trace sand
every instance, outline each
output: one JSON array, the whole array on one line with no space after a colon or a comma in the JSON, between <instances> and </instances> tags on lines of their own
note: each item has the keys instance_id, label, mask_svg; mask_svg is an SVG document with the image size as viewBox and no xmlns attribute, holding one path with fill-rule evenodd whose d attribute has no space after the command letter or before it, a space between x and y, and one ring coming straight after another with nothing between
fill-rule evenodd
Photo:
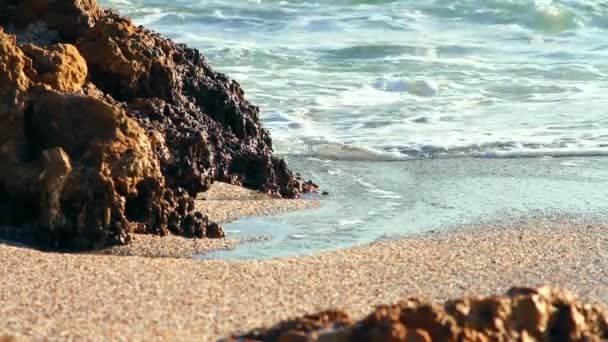
<instances>
[{"instance_id":1,"label":"sand","mask_svg":"<svg viewBox=\"0 0 608 342\"><path fill-rule=\"evenodd\" d=\"M197 209L208 214L212 220L222 223L228 222L244 216L259 216L270 215L289 211L314 208L319 206L319 200L299 200L274 198L256 191L246 189L224 183L217 182L212 185L211 190L199 195L197 203Z\"/></svg>"},{"instance_id":2,"label":"sand","mask_svg":"<svg viewBox=\"0 0 608 342\"><path fill-rule=\"evenodd\" d=\"M190 340L211 341L230 334L273 323L279 320L329 307L345 308L357 318L376 304L392 302L412 295L441 300L456 296L502 292L512 285L551 285L570 289L587 300L607 302L608 238L605 233L608 227L600 224L590 225L566 221L537 221L463 228L450 232L415 237L397 241L386 241L314 256L257 261L230 261L49 253L7 245L0 245L0 304L0 332L40 339L59 340L70 338L78 340Z\"/></svg>"}]
</instances>

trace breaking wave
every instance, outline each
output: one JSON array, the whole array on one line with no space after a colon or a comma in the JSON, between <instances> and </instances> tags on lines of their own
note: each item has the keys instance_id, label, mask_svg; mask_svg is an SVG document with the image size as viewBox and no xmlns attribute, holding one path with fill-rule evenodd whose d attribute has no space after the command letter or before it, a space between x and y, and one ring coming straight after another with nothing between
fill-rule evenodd
<instances>
[{"instance_id":1,"label":"breaking wave","mask_svg":"<svg viewBox=\"0 0 608 342\"><path fill-rule=\"evenodd\" d=\"M365 147L360 147L333 142L317 142L307 145L306 151L293 154L327 160L358 161L404 161L409 160L432 159L477 158L517 158L562 157L575 157L608 156L608 147L595 147L581 148L575 147L569 148L529 144L528 146L512 143L497 143L456 147L452 148L429 146L393 147L388 149L377 149Z\"/></svg>"}]
</instances>

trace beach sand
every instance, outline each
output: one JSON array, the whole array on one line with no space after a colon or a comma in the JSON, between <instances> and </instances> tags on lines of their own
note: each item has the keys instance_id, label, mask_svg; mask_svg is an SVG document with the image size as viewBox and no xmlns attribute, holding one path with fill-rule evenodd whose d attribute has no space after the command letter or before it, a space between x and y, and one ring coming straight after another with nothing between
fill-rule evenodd
<instances>
[{"instance_id":1,"label":"beach sand","mask_svg":"<svg viewBox=\"0 0 608 342\"><path fill-rule=\"evenodd\" d=\"M221 223L228 222L244 216L259 216L270 215L290 211L319 207L319 201L315 200L285 199L275 198L259 192L220 182L216 182L212 186L210 190L199 195L197 203L197 210L207 213L212 220Z\"/></svg>"},{"instance_id":2,"label":"beach sand","mask_svg":"<svg viewBox=\"0 0 608 342\"><path fill-rule=\"evenodd\" d=\"M419 236L396 241L385 241L314 256L256 261L227 261L104 255L49 253L7 245L0 245L0 304L0 333L43 339L60 340L71 338L78 340L191 340L210 341L261 326L273 324L282 319L331 307L345 309L357 319L379 303L390 303L409 296L420 296L437 300L474 294L502 293L512 285L530 286L546 284L571 290L584 299L608 303L608 238L605 233L607 227L599 224L591 225L567 221L534 220L523 223L516 222L463 228L448 232Z\"/></svg>"}]
</instances>

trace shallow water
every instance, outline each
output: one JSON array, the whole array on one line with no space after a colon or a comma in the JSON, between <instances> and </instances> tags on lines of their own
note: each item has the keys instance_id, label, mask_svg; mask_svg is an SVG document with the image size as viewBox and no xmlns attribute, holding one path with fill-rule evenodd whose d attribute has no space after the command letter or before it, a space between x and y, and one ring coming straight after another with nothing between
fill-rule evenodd
<instances>
[{"instance_id":1,"label":"shallow water","mask_svg":"<svg viewBox=\"0 0 608 342\"><path fill-rule=\"evenodd\" d=\"M367 0L277 1L214 0L210 1L105 0L100 3L112 6L136 20L178 41L199 48L217 68L242 83L249 99L261 107L263 123L271 130L276 151L288 159L294 169L316 180L332 193L319 210L260 219L247 219L227 226L235 236L267 234L274 240L241 248L215 257L268 257L314 252L371 241L387 234L404 234L478 220L503 212L567 211L598 214L608 197L603 156L608 154L608 37L608 3L603 0L461 0L397 1Z\"/></svg>"},{"instance_id":2,"label":"shallow water","mask_svg":"<svg viewBox=\"0 0 608 342\"><path fill-rule=\"evenodd\" d=\"M581 218L595 219L608 217L608 158L578 158L481 159L439 159L391 162L381 161L372 163L360 161L325 161L300 158L290 160L293 167L313 175L330 193L319 209L268 217L244 219L226 226L233 237L271 236L272 240L240 245L233 251L221 251L203 257L208 258L265 258L316 253L389 238L454 228L460 225L503 222L516 222L524 218L531 219L555 215L574 219Z\"/></svg>"}]
</instances>

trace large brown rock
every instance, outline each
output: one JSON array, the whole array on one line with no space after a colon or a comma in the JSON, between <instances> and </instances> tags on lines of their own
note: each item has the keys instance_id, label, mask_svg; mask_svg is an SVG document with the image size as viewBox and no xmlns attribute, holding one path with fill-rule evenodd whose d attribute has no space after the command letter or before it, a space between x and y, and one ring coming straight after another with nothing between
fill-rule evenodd
<instances>
[{"instance_id":1,"label":"large brown rock","mask_svg":"<svg viewBox=\"0 0 608 342\"><path fill-rule=\"evenodd\" d=\"M304 185L294 178L284 161L273 157L270 135L260 124L258 108L245 100L244 93L239 84L220 73L214 72L205 58L197 51L175 43L134 25L128 20L112 13L107 13L76 43L89 65L90 78L101 90L128 105L128 113L150 132L155 132L168 146L159 155L164 173L170 186L184 188L191 195L206 190L214 179L243 185L275 195L298 197Z\"/></svg>"},{"instance_id":2,"label":"large brown rock","mask_svg":"<svg viewBox=\"0 0 608 342\"><path fill-rule=\"evenodd\" d=\"M14 37L0 32L0 51L4 52L0 61L3 99L7 102L2 106L0 132L3 138L0 153L3 166L0 176L0 199L4 206L12 206L11 216L4 215L3 222L14 225L27 224L37 225L41 240L54 247L93 248L128 242L131 232L166 234L172 232L183 235L203 237L209 223L204 215L193 212L193 199L166 188L158 159L153 151L153 145L145 130L110 98L103 98L93 85L88 85L87 93L80 91L86 79L87 67L77 50L72 45L55 45L44 49L29 45L18 47ZM221 236L218 228L214 227L213 236Z\"/></svg>"},{"instance_id":3,"label":"large brown rock","mask_svg":"<svg viewBox=\"0 0 608 342\"><path fill-rule=\"evenodd\" d=\"M257 108L247 101L240 86L222 74L214 72L200 53L150 32L111 12L99 9L94 0L0 0L0 164L0 224L34 227L41 241L55 247L94 248L129 242L131 232L162 234L173 233L191 237L223 237L223 230L216 224L210 223L205 215L194 211L193 195L208 189L214 179L250 187L276 196L295 197L311 187L294 177L283 160L273 157L270 136L260 123ZM21 37L20 44L14 35L2 32L1 25Z\"/></svg>"},{"instance_id":4,"label":"large brown rock","mask_svg":"<svg viewBox=\"0 0 608 342\"><path fill-rule=\"evenodd\" d=\"M391 305L379 305L370 315L358 322L352 321L345 312L327 311L314 315L309 315L280 323L269 329L258 329L241 337L248 341L342 341L364 342L403 341L600 341L608 338L608 311L601 306L582 303L569 292L545 287L538 288L512 288L504 296L474 297L447 301L443 306L414 298Z\"/></svg>"}]
</instances>

